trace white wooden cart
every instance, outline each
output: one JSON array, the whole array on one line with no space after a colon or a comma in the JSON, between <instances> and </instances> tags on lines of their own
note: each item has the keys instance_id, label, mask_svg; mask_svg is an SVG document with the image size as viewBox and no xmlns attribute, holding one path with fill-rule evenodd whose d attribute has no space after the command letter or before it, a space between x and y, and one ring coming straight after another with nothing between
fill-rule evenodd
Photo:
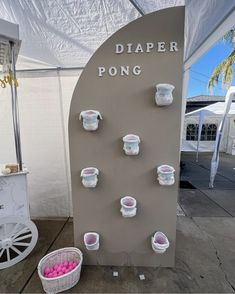
<instances>
[{"instance_id":1,"label":"white wooden cart","mask_svg":"<svg viewBox=\"0 0 235 294\"><path fill-rule=\"evenodd\" d=\"M36 244L38 237L38 232L36 226L30 219L27 192L27 172L20 172L15 174L11 174L6 176L0 174L0 269L9 267L24 259L33 249Z\"/></svg>"},{"instance_id":2,"label":"white wooden cart","mask_svg":"<svg viewBox=\"0 0 235 294\"><path fill-rule=\"evenodd\" d=\"M27 194L27 171L23 170L22 164L21 147L19 121L17 94L17 88L16 83L7 83L11 90L12 112L16 154L17 161L19 168L19 172L7 175L0 174L0 269L4 269L13 265L24 259L33 249L36 244L38 237L38 232L34 223L30 220L29 205ZM0 20L0 70L7 68L8 75L11 75L14 80L16 80L15 62L18 54L20 45L18 25L13 24L2 20Z\"/></svg>"}]
</instances>

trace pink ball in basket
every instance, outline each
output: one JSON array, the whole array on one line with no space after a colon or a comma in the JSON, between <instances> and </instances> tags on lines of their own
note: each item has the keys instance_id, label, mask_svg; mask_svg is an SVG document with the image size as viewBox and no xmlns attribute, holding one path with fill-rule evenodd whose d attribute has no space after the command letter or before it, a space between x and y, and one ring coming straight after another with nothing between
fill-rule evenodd
<instances>
[{"instance_id":1,"label":"pink ball in basket","mask_svg":"<svg viewBox=\"0 0 235 294\"><path fill-rule=\"evenodd\" d=\"M51 271L51 268L50 267L46 267L44 271L44 275L48 275Z\"/></svg>"},{"instance_id":2,"label":"pink ball in basket","mask_svg":"<svg viewBox=\"0 0 235 294\"><path fill-rule=\"evenodd\" d=\"M61 269L61 270L64 274L67 269L64 265Z\"/></svg>"},{"instance_id":3,"label":"pink ball in basket","mask_svg":"<svg viewBox=\"0 0 235 294\"><path fill-rule=\"evenodd\" d=\"M58 270L56 269L60 266L57 264L53 267L55 271L56 270Z\"/></svg>"},{"instance_id":4,"label":"pink ball in basket","mask_svg":"<svg viewBox=\"0 0 235 294\"><path fill-rule=\"evenodd\" d=\"M71 271L73 270L73 266L71 265L69 265L68 270Z\"/></svg>"},{"instance_id":5,"label":"pink ball in basket","mask_svg":"<svg viewBox=\"0 0 235 294\"><path fill-rule=\"evenodd\" d=\"M77 267L78 263L76 260L69 261L67 260L59 264L57 264L52 267L46 267L44 271L44 276L48 278L53 278L61 276L68 273Z\"/></svg>"},{"instance_id":6,"label":"pink ball in basket","mask_svg":"<svg viewBox=\"0 0 235 294\"><path fill-rule=\"evenodd\" d=\"M64 267L68 267L69 262L68 261L64 261L63 264Z\"/></svg>"}]
</instances>

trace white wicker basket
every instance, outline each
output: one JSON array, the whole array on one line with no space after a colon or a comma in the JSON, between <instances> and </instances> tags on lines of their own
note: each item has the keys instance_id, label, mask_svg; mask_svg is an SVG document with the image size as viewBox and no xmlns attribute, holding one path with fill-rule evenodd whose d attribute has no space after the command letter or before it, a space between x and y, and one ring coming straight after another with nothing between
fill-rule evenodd
<instances>
[{"instance_id":1,"label":"white wicker basket","mask_svg":"<svg viewBox=\"0 0 235 294\"><path fill-rule=\"evenodd\" d=\"M40 261L38 265L38 274L42 282L43 288L46 293L58 293L67 290L71 288L77 284L80 278L81 266L82 266L83 256L82 252L78 248L72 247L67 247L52 252L43 257ZM72 260L77 261L78 265L70 272L61 276L53 278L47 278L43 275L45 267L51 267L55 265L63 262L68 260Z\"/></svg>"}]
</instances>

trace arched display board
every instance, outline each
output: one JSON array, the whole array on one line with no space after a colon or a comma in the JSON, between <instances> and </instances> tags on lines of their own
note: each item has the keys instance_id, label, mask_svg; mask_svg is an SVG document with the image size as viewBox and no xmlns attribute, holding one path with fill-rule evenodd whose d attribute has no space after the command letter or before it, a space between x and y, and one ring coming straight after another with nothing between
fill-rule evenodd
<instances>
[{"instance_id":1,"label":"arched display board","mask_svg":"<svg viewBox=\"0 0 235 294\"><path fill-rule=\"evenodd\" d=\"M117 32L98 49L90 60L83 72L78 82L73 95L70 112L69 125L69 133L73 202L74 231L75 245L82 249L85 259L85 264L120 265L151 266L174 266L176 224L176 207L178 191L182 89L184 18L184 8L180 7L162 10L145 16L132 22ZM156 84L164 83L174 85L172 104L160 107L156 105L155 100ZM175 168L175 184L168 186L163 186L158 183L156 167L167 164ZM83 128L84 114L79 118L80 112L91 109L99 111L102 118L96 131L88 131ZM132 156L124 154L122 138L128 134L134 134L140 137L140 150L138 155ZM130 218L123 217L120 211L120 199L128 194L137 200L137 212L135 216ZM164 232L171 244L164 254L158 254L152 250L151 237L157 231ZM95 167L99 170L97 187L93 188L84 187L80 176L82 168ZM83 239L85 232L97 232L100 236L100 243L99 250L91 251L86 249Z\"/></svg>"}]
</instances>

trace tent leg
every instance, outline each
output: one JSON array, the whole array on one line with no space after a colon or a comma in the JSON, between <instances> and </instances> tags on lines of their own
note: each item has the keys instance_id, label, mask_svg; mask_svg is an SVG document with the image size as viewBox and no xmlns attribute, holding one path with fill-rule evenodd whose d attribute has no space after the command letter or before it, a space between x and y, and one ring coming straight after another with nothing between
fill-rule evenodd
<instances>
[{"instance_id":1,"label":"tent leg","mask_svg":"<svg viewBox=\"0 0 235 294\"><path fill-rule=\"evenodd\" d=\"M199 146L201 138L202 128L204 116L204 114L203 109L200 113L198 127L198 134L197 149L196 158L196 162L198 162L199 158Z\"/></svg>"},{"instance_id":2,"label":"tent leg","mask_svg":"<svg viewBox=\"0 0 235 294\"><path fill-rule=\"evenodd\" d=\"M12 109L13 125L14 131L15 145L17 162L19 166L19 170L22 171L22 162L21 145L20 134L19 115L18 104L17 87L15 82L13 81L16 81L15 59L14 50L14 44L12 43L10 43L11 51L11 70L13 75L13 79L14 79L11 84L11 91L12 105Z\"/></svg>"},{"instance_id":3,"label":"tent leg","mask_svg":"<svg viewBox=\"0 0 235 294\"><path fill-rule=\"evenodd\" d=\"M185 117L185 116L187 101L187 95L189 79L190 71L191 70L187 69L184 72L183 77L183 81L182 96L182 100L181 117L181 132L180 137L181 135L180 146L180 154L181 154L184 131Z\"/></svg>"}]
</instances>

